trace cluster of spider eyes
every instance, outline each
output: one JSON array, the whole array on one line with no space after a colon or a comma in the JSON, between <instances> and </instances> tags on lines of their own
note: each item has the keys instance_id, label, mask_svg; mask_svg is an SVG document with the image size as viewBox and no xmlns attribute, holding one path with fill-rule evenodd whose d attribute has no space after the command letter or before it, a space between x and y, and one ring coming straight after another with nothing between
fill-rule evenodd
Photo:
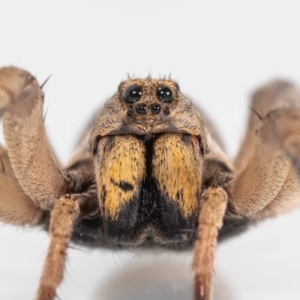
<instances>
[{"instance_id":1,"label":"cluster of spider eyes","mask_svg":"<svg viewBox=\"0 0 300 300\"><path fill-rule=\"evenodd\" d=\"M137 85L130 85L125 91L124 96L123 98L126 103L131 104L132 104L140 100L142 96L142 92L143 92L141 87ZM167 104L172 102L173 100L173 94L170 88L166 86L162 85L157 87L156 92L156 98L161 102ZM138 114L146 114L147 110L147 108L146 104L139 104L136 106L136 110ZM161 108L159 104L151 104L150 109L152 114L159 114L161 110ZM128 115L132 115L134 113L134 109L131 105L128 111ZM168 116L170 112L168 107L164 108L164 114Z\"/></svg>"}]
</instances>

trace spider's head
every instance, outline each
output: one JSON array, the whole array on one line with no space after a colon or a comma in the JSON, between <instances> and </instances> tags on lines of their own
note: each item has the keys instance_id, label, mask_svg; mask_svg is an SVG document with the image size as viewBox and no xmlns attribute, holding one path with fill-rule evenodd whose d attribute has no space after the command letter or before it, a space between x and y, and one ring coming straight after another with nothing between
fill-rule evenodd
<instances>
[{"instance_id":1,"label":"spider's head","mask_svg":"<svg viewBox=\"0 0 300 300\"><path fill-rule=\"evenodd\" d=\"M98 196L99 203L107 234L112 240L114 236L117 242L143 243L149 232L154 232L153 238L165 243L181 242L192 237L181 230L189 230L195 225L202 181L202 158L206 148L206 136L200 115L189 99L182 94L177 83L169 79L129 79L119 85L118 92L109 99L98 115L91 134L90 144L93 148ZM138 228L142 228L141 232L137 233Z\"/></svg>"},{"instance_id":2,"label":"spider's head","mask_svg":"<svg viewBox=\"0 0 300 300\"><path fill-rule=\"evenodd\" d=\"M134 79L130 78L120 84L118 90L107 102L104 107L100 112L95 123L92 136L92 144L97 137L100 138L110 135L126 135L131 134L145 137L145 139L159 133L182 133L201 138L204 144L203 137L204 137L203 128L199 113L192 104L190 100L183 95L180 91L179 86L174 80L168 79L155 79L149 77L142 79Z\"/></svg>"}]
</instances>

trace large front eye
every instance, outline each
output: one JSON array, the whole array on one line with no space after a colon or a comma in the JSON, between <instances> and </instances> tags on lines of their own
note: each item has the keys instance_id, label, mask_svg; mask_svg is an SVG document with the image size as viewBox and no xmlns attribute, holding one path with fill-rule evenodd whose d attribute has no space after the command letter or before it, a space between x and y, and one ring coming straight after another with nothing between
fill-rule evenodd
<instances>
[{"instance_id":1,"label":"large front eye","mask_svg":"<svg viewBox=\"0 0 300 300\"><path fill-rule=\"evenodd\" d=\"M131 85L125 90L124 97L124 101L128 103L134 103L138 101L141 98L142 94L142 88L140 86L136 85Z\"/></svg>"},{"instance_id":2,"label":"large front eye","mask_svg":"<svg viewBox=\"0 0 300 300\"><path fill-rule=\"evenodd\" d=\"M156 93L156 97L162 102L165 103L171 103L173 100L173 96L172 92L170 88L166 86L159 86L157 89Z\"/></svg>"}]
</instances>

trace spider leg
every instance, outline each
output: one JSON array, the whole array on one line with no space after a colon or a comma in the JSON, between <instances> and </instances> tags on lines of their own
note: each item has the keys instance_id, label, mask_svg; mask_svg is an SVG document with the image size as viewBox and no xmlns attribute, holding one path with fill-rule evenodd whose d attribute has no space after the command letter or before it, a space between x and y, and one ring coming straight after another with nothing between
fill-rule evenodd
<instances>
[{"instance_id":1,"label":"spider leg","mask_svg":"<svg viewBox=\"0 0 300 300\"><path fill-rule=\"evenodd\" d=\"M227 206L227 193L220 187L207 189L202 195L198 229L199 235L195 245L195 251L193 267L195 274L195 284L196 300L212 300L212 286L214 267L214 260L218 234L219 229L222 227L223 221Z\"/></svg>"},{"instance_id":2,"label":"spider leg","mask_svg":"<svg viewBox=\"0 0 300 300\"><path fill-rule=\"evenodd\" d=\"M40 88L38 83L34 77L25 71L12 67L9 67L0 69L0 110L6 109L3 122L3 126L6 143L11 164L16 178L22 189L32 200L36 206L45 210L50 209L56 200L65 193L67 187L67 183L51 150L48 143L44 127L43 112L43 93Z\"/></svg>"},{"instance_id":3,"label":"spider leg","mask_svg":"<svg viewBox=\"0 0 300 300\"><path fill-rule=\"evenodd\" d=\"M282 213L287 212L295 208L300 206L300 153L300 111L295 109L290 109L286 108L286 109L277 110L269 114L269 121L273 128L278 140L278 144L289 158L292 166L289 171L282 187L276 196L260 213L255 216L255 220L257 220L268 217L272 217Z\"/></svg>"},{"instance_id":4,"label":"spider leg","mask_svg":"<svg viewBox=\"0 0 300 300\"><path fill-rule=\"evenodd\" d=\"M38 208L34 204L31 200L23 191L14 176L10 162L7 153L0 144L0 220L5 223L21 226L26 225L36 225L42 223L43 219L43 212Z\"/></svg>"},{"instance_id":5,"label":"spider leg","mask_svg":"<svg viewBox=\"0 0 300 300\"><path fill-rule=\"evenodd\" d=\"M6 150L0 144L0 220L5 223L22 226L28 224L35 225L41 222L43 214L41 210L36 207L31 200L22 190L16 179ZM11 105L13 100L10 93L6 88L6 78L2 78L0 89L0 114L2 115L5 109Z\"/></svg>"},{"instance_id":6,"label":"spider leg","mask_svg":"<svg viewBox=\"0 0 300 300\"><path fill-rule=\"evenodd\" d=\"M11 166L10 171L13 175L0 173L0 212L11 209L7 216L0 215L1 220L15 222L15 224L22 224L27 222L38 223L45 211L52 211L51 216L50 229L51 241L38 294L37 299L54 299L57 287L62 280L67 246L73 229L73 223L79 213L78 203L72 197L64 196L68 187L68 182L63 175L48 143L44 127L43 110L43 94L38 83L34 77L25 71L12 67L0 69L0 113L5 112L3 124L5 138L9 156L2 150L2 161L1 168L9 170L6 166ZM20 218L21 210L17 212L12 211L20 208L24 212L28 212L29 217L25 219ZM14 217L8 217L14 213Z\"/></svg>"},{"instance_id":7,"label":"spider leg","mask_svg":"<svg viewBox=\"0 0 300 300\"><path fill-rule=\"evenodd\" d=\"M49 232L51 239L50 246L48 250L47 257L44 266L39 289L37 295L36 300L53 300L56 295L56 289L60 284L62 282L66 259L66 255L67 249L73 229L74 223L79 215L79 206L75 199L66 195L58 200L54 205L54 207L51 213L50 226Z\"/></svg>"},{"instance_id":8,"label":"spider leg","mask_svg":"<svg viewBox=\"0 0 300 300\"><path fill-rule=\"evenodd\" d=\"M235 161L235 166L237 170L240 170L246 163L253 151L256 138L256 131L259 127L262 119L271 111L281 107L288 106L300 109L300 93L298 89L294 86L286 81L274 81L259 89L253 94L249 108L252 110L249 116L248 127L247 131L239 152Z\"/></svg>"},{"instance_id":9,"label":"spider leg","mask_svg":"<svg viewBox=\"0 0 300 300\"><path fill-rule=\"evenodd\" d=\"M299 198L300 184L296 172L300 173L300 147L299 149L300 127L300 93L298 89L288 82L282 81L274 81L269 84L264 86L255 92L252 98L250 107L256 113L251 113L246 134L239 153L235 161L235 166L237 171L237 175L230 185L231 196L229 200L231 206L240 214L259 219L269 216L273 216L292 209L300 204Z\"/></svg>"},{"instance_id":10,"label":"spider leg","mask_svg":"<svg viewBox=\"0 0 300 300\"><path fill-rule=\"evenodd\" d=\"M289 210L300 205L300 183L297 174L300 174L300 111L291 107L277 109L268 113L266 117L262 120L261 125L257 132L254 150L247 163L237 174L229 186L230 196L230 204L237 213L245 216L259 218L278 214Z\"/></svg>"}]
</instances>

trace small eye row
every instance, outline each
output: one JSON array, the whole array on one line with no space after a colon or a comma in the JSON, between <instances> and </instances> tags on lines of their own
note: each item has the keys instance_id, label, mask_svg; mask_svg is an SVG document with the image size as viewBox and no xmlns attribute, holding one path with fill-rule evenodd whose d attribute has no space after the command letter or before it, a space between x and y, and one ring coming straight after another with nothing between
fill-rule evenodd
<instances>
[{"instance_id":1,"label":"small eye row","mask_svg":"<svg viewBox=\"0 0 300 300\"><path fill-rule=\"evenodd\" d=\"M170 110L169 107L165 107L163 108L159 105L161 104L152 104L148 106L144 103L141 103L137 105L136 104L135 109L131 104L127 112L127 116L131 116L136 112L141 115L147 114L148 110L153 115L161 114L160 113L162 109L165 116L170 114Z\"/></svg>"},{"instance_id":2,"label":"small eye row","mask_svg":"<svg viewBox=\"0 0 300 300\"><path fill-rule=\"evenodd\" d=\"M123 97L125 102L131 104L136 102L141 99L142 95L143 92L141 87L137 85L131 85L126 89L124 93L124 97ZM171 90L168 86L167 86L162 85L157 87L156 91L156 95L157 99L163 103L171 103L173 100L173 94Z\"/></svg>"}]
</instances>

